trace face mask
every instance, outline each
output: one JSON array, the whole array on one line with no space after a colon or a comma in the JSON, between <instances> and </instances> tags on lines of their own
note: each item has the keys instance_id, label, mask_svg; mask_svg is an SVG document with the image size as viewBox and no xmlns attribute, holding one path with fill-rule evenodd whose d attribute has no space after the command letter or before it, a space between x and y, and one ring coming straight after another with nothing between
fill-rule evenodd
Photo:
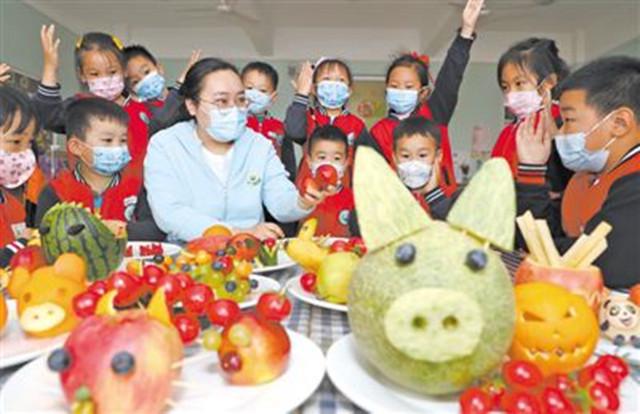
<instances>
[{"instance_id":1,"label":"face mask","mask_svg":"<svg viewBox=\"0 0 640 414\"><path fill-rule=\"evenodd\" d=\"M34 171L36 166L36 162L35 155L31 149L28 149L23 151L14 153L10 153L0 149L0 185L9 189L17 188L23 184L30 178Z\"/></svg>"},{"instance_id":2,"label":"face mask","mask_svg":"<svg viewBox=\"0 0 640 414\"><path fill-rule=\"evenodd\" d=\"M122 93L124 89L124 81L122 75L115 75L108 77L103 77L87 81L90 92L99 97L112 101L118 98Z\"/></svg>"},{"instance_id":3,"label":"face mask","mask_svg":"<svg viewBox=\"0 0 640 414\"><path fill-rule=\"evenodd\" d=\"M141 101L145 101L157 99L161 96L165 86L165 78L157 72L152 72L147 75L135 86L134 91L136 95Z\"/></svg>"},{"instance_id":4,"label":"face mask","mask_svg":"<svg viewBox=\"0 0 640 414\"><path fill-rule=\"evenodd\" d=\"M419 161L414 160L412 161L406 161L398 164L398 174L404 184L413 191L426 185L431 177L432 171L432 165Z\"/></svg>"},{"instance_id":5,"label":"face mask","mask_svg":"<svg viewBox=\"0 0 640 414\"><path fill-rule=\"evenodd\" d=\"M131 159L127 146L123 145L124 146L112 147L92 147L93 161L91 165L92 169L96 171L99 174L105 176L110 176L120 171L128 164Z\"/></svg>"},{"instance_id":6,"label":"face mask","mask_svg":"<svg viewBox=\"0 0 640 414\"><path fill-rule=\"evenodd\" d=\"M317 172L317 170L320 166L325 165L330 165L335 168L338 174L339 179L343 179L342 178L344 174L345 166L342 164L337 162L325 161L316 161L318 162L313 162L311 165L311 172L313 177L315 177Z\"/></svg>"},{"instance_id":7,"label":"face mask","mask_svg":"<svg viewBox=\"0 0 640 414\"><path fill-rule=\"evenodd\" d=\"M214 140L225 143L234 141L238 139L245 133L247 120L247 109L241 109L237 107L230 107L232 108L221 109L213 108L209 114L209 125L206 129L207 132Z\"/></svg>"},{"instance_id":8,"label":"face mask","mask_svg":"<svg viewBox=\"0 0 640 414\"><path fill-rule=\"evenodd\" d=\"M256 89L246 89L245 94L246 98L250 101L249 107L248 108L249 112L255 115L265 113L269 107L271 103L271 97L267 94Z\"/></svg>"},{"instance_id":9,"label":"face mask","mask_svg":"<svg viewBox=\"0 0 640 414\"><path fill-rule=\"evenodd\" d=\"M604 123L613 113L613 112L604 118L586 133L581 132L570 134L559 134L555 136L555 144L562 162L565 167L575 172L584 171L596 173L603 170L609 155L608 148L615 138L612 138L602 149L595 151L589 151L586 147L586 139Z\"/></svg>"},{"instance_id":10,"label":"face mask","mask_svg":"<svg viewBox=\"0 0 640 414\"><path fill-rule=\"evenodd\" d=\"M511 92L506 95L504 104L509 110L512 113L520 119L534 113L542 107L543 98L538 93L536 89L531 91L521 91Z\"/></svg>"},{"instance_id":11,"label":"face mask","mask_svg":"<svg viewBox=\"0 0 640 414\"><path fill-rule=\"evenodd\" d=\"M320 81L317 86L317 96L320 103L323 107L330 109L335 109L342 108L346 103L350 95L348 86L344 82L336 81Z\"/></svg>"},{"instance_id":12,"label":"face mask","mask_svg":"<svg viewBox=\"0 0 640 414\"><path fill-rule=\"evenodd\" d=\"M416 108L418 100L418 90L404 90L402 89L386 88L386 101L389 108L397 114L406 114L412 112Z\"/></svg>"}]
</instances>

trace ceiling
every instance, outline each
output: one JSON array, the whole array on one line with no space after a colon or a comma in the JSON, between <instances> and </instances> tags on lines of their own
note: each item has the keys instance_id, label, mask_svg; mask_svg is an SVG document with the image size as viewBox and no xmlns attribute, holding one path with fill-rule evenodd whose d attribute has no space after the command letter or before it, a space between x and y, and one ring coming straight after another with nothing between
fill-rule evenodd
<instances>
[{"instance_id":1,"label":"ceiling","mask_svg":"<svg viewBox=\"0 0 640 414\"><path fill-rule=\"evenodd\" d=\"M369 31L368 39L376 39L376 33L403 33L410 29L417 35L422 50L439 51L450 41L452 27L459 27L461 7L449 3L465 3L458 0L217 0L26 0L27 3L79 34L91 30L111 31L123 35L128 40L162 43L159 39L145 39L145 33L178 33L182 36L189 36L190 31L200 36L208 30L213 34L232 27L239 29L249 40L248 54L257 53L264 56L275 56L287 47L276 45L279 31L290 29L311 29L312 33L323 35L358 29ZM490 13L481 17L480 30L484 32L565 34L581 39L583 48L596 50L614 47L640 34L640 0L486 0ZM227 13L217 10L221 2L234 12Z\"/></svg>"}]
</instances>

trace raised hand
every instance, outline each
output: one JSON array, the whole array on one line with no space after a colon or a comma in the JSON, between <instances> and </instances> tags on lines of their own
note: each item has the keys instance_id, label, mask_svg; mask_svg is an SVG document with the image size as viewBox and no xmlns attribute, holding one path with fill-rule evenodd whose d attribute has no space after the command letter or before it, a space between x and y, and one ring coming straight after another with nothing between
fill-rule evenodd
<instances>
[{"instance_id":1,"label":"raised hand","mask_svg":"<svg viewBox=\"0 0 640 414\"><path fill-rule=\"evenodd\" d=\"M529 115L519 126L516 135L516 139L517 151L519 163L538 165L546 165L551 153L552 137L549 128L549 117L550 115L548 111L542 111L540 117L541 117L536 128L536 114Z\"/></svg>"},{"instance_id":2,"label":"raised hand","mask_svg":"<svg viewBox=\"0 0 640 414\"><path fill-rule=\"evenodd\" d=\"M55 36L55 25L52 24L48 26L43 25L40 32L40 37L43 54L43 64L42 83L46 86L55 87L57 84L57 72L59 65L59 51L60 39Z\"/></svg>"},{"instance_id":3,"label":"raised hand","mask_svg":"<svg viewBox=\"0 0 640 414\"><path fill-rule=\"evenodd\" d=\"M11 76L10 71L11 73L11 67L8 65L4 63L0 63L0 84L4 83L9 80Z\"/></svg>"},{"instance_id":4,"label":"raised hand","mask_svg":"<svg viewBox=\"0 0 640 414\"><path fill-rule=\"evenodd\" d=\"M302 95L309 96L312 90L313 86L313 72L314 72L312 64L308 60L302 64L296 81L293 82L294 88L298 94Z\"/></svg>"},{"instance_id":5,"label":"raised hand","mask_svg":"<svg viewBox=\"0 0 640 414\"><path fill-rule=\"evenodd\" d=\"M460 33L462 37L471 39L476 29L477 22L481 13L485 0L468 0L462 14L462 28Z\"/></svg>"},{"instance_id":6,"label":"raised hand","mask_svg":"<svg viewBox=\"0 0 640 414\"><path fill-rule=\"evenodd\" d=\"M199 61L201 57L202 51L201 49L196 49L198 50L193 50L190 57L188 62L185 68L176 81L180 84L184 82L186 75L189 70L195 63Z\"/></svg>"}]
</instances>

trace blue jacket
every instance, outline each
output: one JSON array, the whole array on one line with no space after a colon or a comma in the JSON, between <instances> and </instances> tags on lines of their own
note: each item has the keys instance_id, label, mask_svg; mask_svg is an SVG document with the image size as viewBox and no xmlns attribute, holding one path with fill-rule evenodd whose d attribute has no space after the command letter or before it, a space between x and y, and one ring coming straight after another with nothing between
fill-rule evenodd
<instances>
[{"instance_id":1,"label":"blue jacket","mask_svg":"<svg viewBox=\"0 0 640 414\"><path fill-rule=\"evenodd\" d=\"M159 132L152 137L144 163L144 180L152 213L160 229L167 233L170 240L179 241L188 241L198 237L210 226L218 224L241 229L250 228L263 221L263 203L276 220L283 222L293 222L305 217L311 212L301 209L298 204L298 191L289 178L271 143L261 135L247 128L245 134L235 142L228 179L226 183L221 182L205 161L201 142L196 135L195 121L185 121Z\"/></svg>"}]
</instances>

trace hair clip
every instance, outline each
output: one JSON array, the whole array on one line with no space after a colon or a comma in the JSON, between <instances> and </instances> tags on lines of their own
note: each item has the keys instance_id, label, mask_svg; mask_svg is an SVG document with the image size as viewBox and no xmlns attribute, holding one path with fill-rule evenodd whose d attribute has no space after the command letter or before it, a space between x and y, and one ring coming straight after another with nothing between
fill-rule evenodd
<instances>
[{"instance_id":1,"label":"hair clip","mask_svg":"<svg viewBox=\"0 0 640 414\"><path fill-rule=\"evenodd\" d=\"M123 50L124 46L122 42L117 36L113 35L112 34L111 38L113 42L117 49L118 49L121 51Z\"/></svg>"},{"instance_id":2,"label":"hair clip","mask_svg":"<svg viewBox=\"0 0 640 414\"><path fill-rule=\"evenodd\" d=\"M410 53L410 56L420 61L426 65L427 66L431 65L430 64L430 59L429 55L423 54L419 54L419 53L415 51Z\"/></svg>"},{"instance_id":3,"label":"hair clip","mask_svg":"<svg viewBox=\"0 0 640 414\"><path fill-rule=\"evenodd\" d=\"M78 49L80 49L82 45L84 37L85 36L79 36L75 44L75 48Z\"/></svg>"}]
</instances>

